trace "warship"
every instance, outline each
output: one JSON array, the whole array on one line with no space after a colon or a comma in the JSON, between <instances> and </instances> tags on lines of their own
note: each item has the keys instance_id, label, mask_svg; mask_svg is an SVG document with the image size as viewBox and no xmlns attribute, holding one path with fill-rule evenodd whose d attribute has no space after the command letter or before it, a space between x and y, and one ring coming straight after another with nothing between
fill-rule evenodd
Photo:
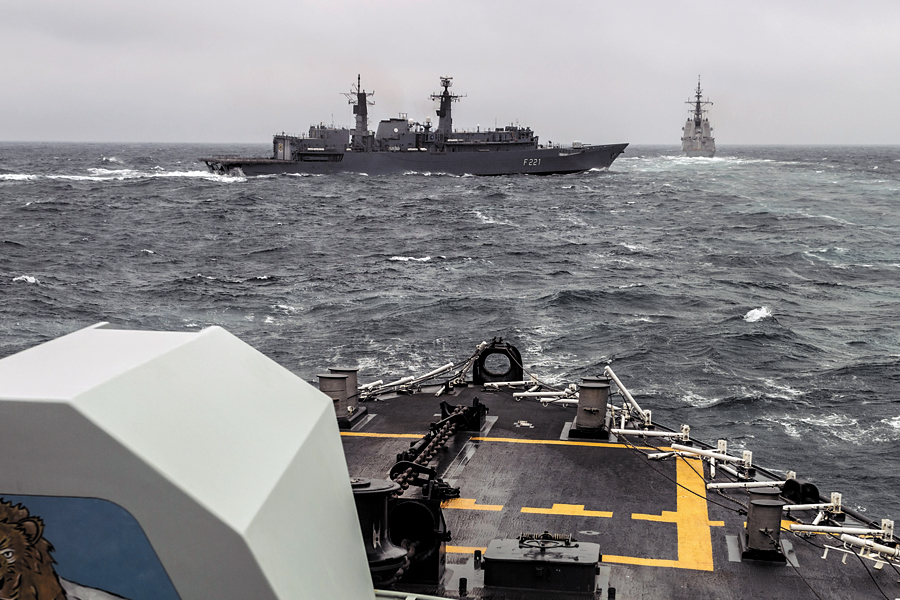
<instances>
[{"instance_id":1,"label":"warship","mask_svg":"<svg viewBox=\"0 0 900 600\"><path fill-rule=\"evenodd\" d=\"M688 423L662 424L652 418L653 397L609 365L572 383L550 383L530 369L515 345L498 337L476 344L473 351L421 374L371 381L353 365L334 365L320 372L316 388L218 326L195 332L124 331L101 323L0 360L0 594L5 600L146 599L184 600L301 599L670 600L762 598L793 600L900 597L900 549L892 521L855 511L838 491L822 490L802 476L803 464L763 466L754 461L752 450L720 440L707 444Z\"/></svg>"},{"instance_id":2,"label":"warship","mask_svg":"<svg viewBox=\"0 0 900 600\"><path fill-rule=\"evenodd\" d=\"M452 77L440 77L442 92L430 97L439 102L437 127L433 126L430 116L420 123L401 113L398 117L381 120L375 132L368 130L368 107L374 103L369 99L375 93L364 91L359 75L357 82L346 95L355 115L355 126L352 130L321 124L311 126L307 136L274 134L272 155L266 158L215 156L201 159L212 173L226 175L323 174L354 172L374 175L419 172L460 175L563 174L606 168L626 149L627 143L600 145L574 142L569 146L542 144L530 128L517 125L489 128L477 127L475 131L454 130L452 124L452 104L464 96L451 93Z\"/></svg>"},{"instance_id":3,"label":"warship","mask_svg":"<svg viewBox=\"0 0 900 600\"><path fill-rule=\"evenodd\" d=\"M698 76L698 85L695 91L695 98L686 102L691 105L690 116L683 127L682 150L685 156L694 157L705 157L710 158L714 157L716 150L713 129L705 115L708 111L701 107L713 104L707 100L702 100L702 93Z\"/></svg>"}]
</instances>

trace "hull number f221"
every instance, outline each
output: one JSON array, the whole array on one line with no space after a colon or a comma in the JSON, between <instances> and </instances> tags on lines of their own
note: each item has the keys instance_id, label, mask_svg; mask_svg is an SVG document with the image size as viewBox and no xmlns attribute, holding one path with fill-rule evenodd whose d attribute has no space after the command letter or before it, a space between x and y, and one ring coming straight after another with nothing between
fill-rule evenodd
<instances>
[{"instance_id":1,"label":"hull number f221","mask_svg":"<svg viewBox=\"0 0 900 600\"><path fill-rule=\"evenodd\" d=\"M537 166L541 164L541 159L539 158L525 158L523 164L523 166Z\"/></svg>"}]
</instances>

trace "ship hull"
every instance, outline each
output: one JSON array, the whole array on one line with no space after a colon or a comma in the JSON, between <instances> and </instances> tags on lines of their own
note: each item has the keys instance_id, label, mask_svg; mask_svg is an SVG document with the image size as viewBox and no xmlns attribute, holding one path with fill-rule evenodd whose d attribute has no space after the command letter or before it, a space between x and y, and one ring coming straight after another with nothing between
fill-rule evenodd
<instances>
[{"instance_id":1,"label":"ship hull","mask_svg":"<svg viewBox=\"0 0 900 600\"><path fill-rule=\"evenodd\" d=\"M685 157L698 157L713 158L715 155L715 149L711 150L683 150Z\"/></svg>"},{"instance_id":2,"label":"ship hull","mask_svg":"<svg viewBox=\"0 0 900 600\"><path fill-rule=\"evenodd\" d=\"M412 172L444 173L456 175L562 174L582 172L593 169L607 169L629 144L589 146L579 149L541 148L530 150L480 152L476 151L448 152L369 152L307 153L297 160L250 158L201 158L212 172L222 174L241 174L248 176L283 174L332 174L346 172L364 173L371 175L401 174Z\"/></svg>"}]
</instances>

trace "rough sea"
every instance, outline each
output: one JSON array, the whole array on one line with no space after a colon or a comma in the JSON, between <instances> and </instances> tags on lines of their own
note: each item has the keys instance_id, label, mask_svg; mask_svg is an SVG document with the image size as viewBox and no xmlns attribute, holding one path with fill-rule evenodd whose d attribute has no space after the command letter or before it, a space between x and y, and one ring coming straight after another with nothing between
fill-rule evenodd
<instances>
[{"instance_id":1,"label":"rough sea","mask_svg":"<svg viewBox=\"0 0 900 600\"><path fill-rule=\"evenodd\" d=\"M329 366L359 365L361 381L419 373L470 355L477 343L499 335L518 346L530 372L555 383L578 381L609 364L655 421L675 427L688 423L693 436L711 442L724 437L732 451L750 449L757 464L795 472L876 518L900 518L900 328L900 147L722 147L715 159L682 158L675 147L631 147L607 171L564 176L460 177L423 173L373 177L362 174L236 178L209 175L197 157L214 154L266 155L270 146L52 144L0 143L0 358L103 320L122 328L197 331L212 324L222 326L308 381Z\"/></svg>"}]
</instances>

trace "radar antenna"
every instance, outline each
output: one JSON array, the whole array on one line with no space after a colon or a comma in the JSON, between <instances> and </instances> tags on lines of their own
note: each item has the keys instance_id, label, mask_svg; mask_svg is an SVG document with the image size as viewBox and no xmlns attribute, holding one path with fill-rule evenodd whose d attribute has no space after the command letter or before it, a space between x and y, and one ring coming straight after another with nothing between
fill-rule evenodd
<instances>
[{"instance_id":1,"label":"radar antenna","mask_svg":"<svg viewBox=\"0 0 900 600\"><path fill-rule=\"evenodd\" d=\"M353 106L353 113L356 118L355 128L352 132L351 146L355 149L365 149L365 139L368 133L367 107L376 104L367 98L373 96L374 92L366 92L361 87L361 75L358 74L358 80L356 85L351 85L351 92L341 94L348 98L348 103Z\"/></svg>"},{"instance_id":2,"label":"radar antenna","mask_svg":"<svg viewBox=\"0 0 900 600\"><path fill-rule=\"evenodd\" d=\"M695 100L688 100L686 103L693 106L691 112L692 112L695 125L699 127L702 121L703 113L708 112L701 106L708 105L712 105L713 102L706 100L702 100L702 92L700 84L700 77L698 74L698 85L695 94Z\"/></svg>"},{"instance_id":3,"label":"radar antenna","mask_svg":"<svg viewBox=\"0 0 900 600\"><path fill-rule=\"evenodd\" d=\"M436 113L440 120L438 126L437 131L445 135L449 135L452 131L452 120L451 103L457 101L466 95L458 95L449 93L449 89L452 85L452 77L446 76L441 76L440 79L443 90L441 94L431 94L430 99L440 101L440 106Z\"/></svg>"}]
</instances>

